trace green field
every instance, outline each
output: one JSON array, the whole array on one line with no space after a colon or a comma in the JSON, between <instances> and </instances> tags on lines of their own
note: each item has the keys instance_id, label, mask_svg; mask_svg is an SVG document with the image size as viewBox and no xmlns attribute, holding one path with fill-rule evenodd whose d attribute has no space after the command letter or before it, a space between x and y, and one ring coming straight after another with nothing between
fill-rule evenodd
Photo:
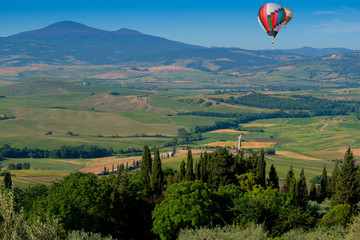
<instances>
[{"instance_id":1,"label":"green field","mask_svg":"<svg viewBox=\"0 0 360 240\"><path fill-rule=\"evenodd\" d=\"M32 170L53 170L68 171L70 172L75 171L83 167L83 164L81 164L81 160L75 160L53 159L38 159L28 158L20 159L16 159L10 158L12 159L7 159L0 161L0 166L7 167L9 164L28 163L30 164Z\"/></svg>"},{"instance_id":2,"label":"green field","mask_svg":"<svg viewBox=\"0 0 360 240\"><path fill-rule=\"evenodd\" d=\"M161 146L175 138L179 128L185 128L188 132L196 126L208 126L220 121L231 120L227 118L176 114L185 112L244 113L274 112L275 110L213 102L210 97L228 98L241 96L245 93L228 93L213 95L214 90L199 87L211 77L215 77L210 74L191 72L187 74L181 73L164 74L160 76L146 76L140 80L149 83L159 81L172 91L163 91L132 89L87 85L68 81L64 82L46 79L34 80L0 88L0 95L5 95L0 100L0 113L14 118L0 120L0 145L7 143L15 147L39 148L52 150L64 145L78 146L83 145L94 145L106 148L112 147L115 151L131 148L141 149L145 143L151 147ZM273 163L276 167L282 180L292 164L297 175L303 167L308 180L320 174L325 164L331 173L334 158L342 158L347 147L351 146L357 159L360 154L360 124L354 115L332 117L327 116L307 118L285 118L259 120L244 124L239 124L239 128L246 131L243 137L244 146L262 146L262 142L275 147L279 154L266 157L268 167ZM30 162L35 175L45 173L40 171L63 171L39 179L19 175L15 183L21 185L25 182L46 182L45 179L56 179L66 173L73 172L85 165L81 160L62 161L51 159L7 159L0 163L5 168L9 163ZM360 89L346 90L318 90L279 93L285 95L298 94L311 95L333 99L359 99ZM231 132L223 131L202 133L202 140L187 145L195 147L203 147L219 142L236 142L240 132ZM163 161L164 167L178 168L182 160L187 158L184 154ZM135 74L132 78L121 80L127 87L136 82ZM232 77L221 77L210 86L221 85L221 81L230 81ZM50 131L53 135L44 135ZM103 68L104 73L110 69ZM83 72L81 76L89 76Z\"/></svg>"}]
</instances>

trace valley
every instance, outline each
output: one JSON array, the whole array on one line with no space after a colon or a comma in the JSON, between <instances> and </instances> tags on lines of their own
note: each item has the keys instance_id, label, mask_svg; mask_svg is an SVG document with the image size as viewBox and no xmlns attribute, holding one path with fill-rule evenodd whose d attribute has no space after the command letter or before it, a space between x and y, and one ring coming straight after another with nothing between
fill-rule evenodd
<instances>
[{"instance_id":1,"label":"valley","mask_svg":"<svg viewBox=\"0 0 360 240\"><path fill-rule=\"evenodd\" d=\"M236 48L209 48L181 43L127 29L116 31L105 31L69 21L62 21L37 30L17 34L0 39L0 122L0 146L6 144L21 149L26 148L52 151L65 146L77 147L82 145L113 149L115 157L93 160L81 159L26 159L33 166L29 173L29 182L36 182L35 173L51 181L51 170L55 179L71 172L94 165L110 166L126 161L129 154L139 154L143 146L158 147L163 154L175 148L180 150L174 158L164 159L164 165L177 169L185 154L182 150L189 147L201 151L209 151L219 147L234 148L239 134L244 134L242 147L250 153L261 149L276 148L276 155L266 155L267 167L273 164L277 167L280 178L284 180L288 167L293 164L296 175L304 167L309 179L319 175L324 165L331 169L336 159L341 159L347 147L351 146L356 157L359 157L360 141L359 130L360 70L360 52L342 48L326 49L303 48L286 50L248 50ZM10 158L0 161L1 166L6 168L9 162L19 160ZM19 179L28 173L20 172ZM23 177L18 183L24 185ZM276 106L269 106L272 101Z\"/></svg>"},{"instance_id":2,"label":"valley","mask_svg":"<svg viewBox=\"0 0 360 240\"><path fill-rule=\"evenodd\" d=\"M274 109L230 103L226 99L235 99L252 94L245 92L220 91L208 89L204 93L194 92L178 95L174 92L152 91L137 89L130 89L104 85L100 86L83 84L75 82L43 78L25 81L0 88L0 92L5 96L0 99L1 114L6 114L9 118L0 121L0 144L9 144L14 147L48 150L57 149L64 145L73 146L88 145L114 149L115 152L127 152L130 148L140 151L145 144L152 148L160 147L161 152L166 153L172 150L176 138L178 142L175 146L179 150L189 147L202 150L198 153L218 147L236 148L238 134L244 134L242 148L254 150L276 148L276 154L266 156L269 168L272 163L276 166L280 179L284 179L290 164L297 175L305 167L308 179L318 176L324 165L329 169L333 168L335 159L341 159L347 147L351 146L356 158L360 157L360 128L354 112L341 116L314 116L303 118L296 117L260 119L246 123L240 123L227 129L219 128L209 131L202 132L199 140L180 143L178 130L182 128L190 134L199 126L211 126L219 122L225 122L237 119L235 114L245 114L276 113L280 109ZM101 172L104 166L108 167L128 161L120 154L117 158L83 159L24 159L2 160L0 165L6 167L11 161L31 162L32 170L15 171L14 183L22 185L26 182L49 182L73 171L96 165L93 172ZM333 100L337 99L342 95L347 94L348 105L353 107L360 95L357 89L343 90L323 89L319 91L278 92L262 91L265 96L278 96L282 98L291 98L295 94L305 96L312 95ZM181 162L186 156L186 151L180 152L174 158L164 159L164 167L179 168ZM130 164L135 159L140 160L141 156L131 158ZM202 115L193 114L202 112ZM225 99L220 101L213 99Z\"/></svg>"}]
</instances>

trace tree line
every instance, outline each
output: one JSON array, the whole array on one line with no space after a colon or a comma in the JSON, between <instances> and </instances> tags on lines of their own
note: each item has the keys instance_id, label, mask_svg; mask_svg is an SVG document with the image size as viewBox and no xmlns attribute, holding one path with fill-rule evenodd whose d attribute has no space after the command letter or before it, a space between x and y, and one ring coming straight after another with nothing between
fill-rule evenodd
<instances>
[{"instance_id":1,"label":"tree line","mask_svg":"<svg viewBox=\"0 0 360 240\"><path fill-rule=\"evenodd\" d=\"M59 158L63 159L74 158L95 158L109 156L115 153L112 148L104 148L96 146L83 145L79 146L70 146L62 145L59 149L49 150L44 150L36 148L34 149L25 147L21 149L16 147L13 147L8 144L5 144L0 147L0 157L17 158Z\"/></svg>"},{"instance_id":2,"label":"tree line","mask_svg":"<svg viewBox=\"0 0 360 240\"><path fill-rule=\"evenodd\" d=\"M211 98L211 100L237 105L239 104L244 105L257 107L264 108L274 109L289 110L308 110L312 116L327 116L344 115L350 112L354 112L355 109L353 105L345 102L339 101L332 101L327 99L323 99L317 98L310 96L294 95L287 97L275 95L271 95L258 93L253 93L236 98L232 96L228 99L218 98Z\"/></svg>"},{"instance_id":3,"label":"tree line","mask_svg":"<svg viewBox=\"0 0 360 240\"><path fill-rule=\"evenodd\" d=\"M238 125L250 122L256 120L260 119L281 118L302 118L311 117L310 113L299 111L293 111L287 112L283 111L279 111L268 113L263 112L259 113L226 113L212 112L196 111L188 112L178 113L178 115L185 115L204 116L211 117L228 118L232 118L227 120L221 121L217 121L212 125L207 125L201 126L195 125L193 129L193 134L208 132L206 131L211 131L219 129L234 128L238 128Z\"/></svg>"},{"instance_id":4,"label":"tree line","mask_svg":"<svg viewBox=\"0 0 360 240\"><path fill-rule=\"evenodd\" d=\"M233 225L241 228L251 223L261 224L270 237L279 237L294 229L301 228L309 231L320 226L327 228L336 225L346 226L358 212L360 177L351 149L346 151L342 165L335 164L332 177L328 177L325 169L322 174L321 182L318 187L314 184L308 192L304 168L297 179L291 166L283 184L280 184L275 165L270 166L270 170L267 174L264 149L257 153L232 155L225 149L220 149L210 153L204 152L196 162L190 149L186 158L181 162L178 170L162 167L159 151L156 147L152 156L148 146L144 146L140 170L131 172L122 171L105 177L99 177L94 174L76 172L66 176L62 181L49 185L32 185L24 189L12 188L10 173L4 176L4 186L0 192L0 200L4 207L13 197L13 216L0 207L2 229L7 223L10 227L20 220L24 223L18 230L24 231L23 235L30 234L25 226L30 226L39 220L42 224L42 231L52 232L51 239L67 239L74 233L85 235L94 232L102 235L104 239L176 239L181 229L206 227L211 228L215 226L224 227ZM321 202L329 202L329 209L322 208ZM8 233L1 229L0 236ZM22 218L15 221L15 217Z\"/></svg>"}]
</instances>

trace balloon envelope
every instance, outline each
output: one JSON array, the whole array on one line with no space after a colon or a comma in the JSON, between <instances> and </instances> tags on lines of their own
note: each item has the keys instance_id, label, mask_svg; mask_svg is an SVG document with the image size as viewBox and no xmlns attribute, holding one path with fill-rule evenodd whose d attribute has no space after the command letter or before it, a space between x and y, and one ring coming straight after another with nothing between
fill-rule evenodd
<instances>
[{"instance_id":1,"label":"balloon envelope","mask_svg":"<svg viewBox=\"0 0 360 240\"><path fill-rule=\"evenodd\" d=\"M292 10L288 8L284 8L284 9L286 13L286 19L284 25L285 26L290 22L293 17L293 13Z\"/></svg>"},{"instance_id":2,"label":"balloon envelope","mask_svg":"<svg viewBox=\"0 0 360 240\"><path fill-rule=\"evenodd\" d=\"M280 5L273 3L269 3L265 4L259 9L258 14L258 19L259 23L261 26L269 36L273 36L275 38L278 33L283 26L285 22L286 18L286 13L284 9Z\"/></svg>"}]
</instances>

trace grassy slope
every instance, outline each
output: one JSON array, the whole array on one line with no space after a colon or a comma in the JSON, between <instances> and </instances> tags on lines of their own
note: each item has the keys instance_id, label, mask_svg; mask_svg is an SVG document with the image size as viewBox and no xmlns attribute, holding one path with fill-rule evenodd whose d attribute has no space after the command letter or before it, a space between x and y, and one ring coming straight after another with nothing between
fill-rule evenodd
<instances>
[{"instance_id":1,"label":"grassy slope","mask_svg":"<svg viewBox=\"0 0 360 240\"><path fill-rule=\"evenodd\" d=\"M39 88L37 93L29 90L25 85L19 85L15 88L0 88L0 93L9 95L5 98L0 98L0 110L9 116L13 115L17 118L0 121L0 143L9 143L14 146L48 149L53 149L63 145L79 145L84 144L97 145L103 147L112 147L116 150L132 147L141 148L145 144L152 146L158 146L169 140L168 138L122 138L100 137L116 135L123 136L145 133L150 135L155 134L160 134L173 136L177 134L177 129L182 127L189 129L196 125L209 125L223 119L219 118L192 116L175 116L176 112L193 111L232 112L258 112L263 109L221 104L208 107L195 103L201 98L209 102L208 96L204 95L183 97L154 95L142 92L126 91L122 89L112 90L120 93L119 96L108 95L104 87L84 87L80 85L62 85L58 82L53 83L52 88L58 91L51 95L46 91L40 89L48 87L31 81L29 87L35 87ZM320 174L324 164L330 173L334 162L328 161L336 157L341 157L347 146L354 148L360 148L359 123L352 117L346 116L347 121L332 120L328 117L320 117L304 119L278 119L260 120L241 126L248 130L264 130L264 132L249 132L243 138L251 146L256 146L257 142L256 138L267 139L266 141L279 140L275 146L277 150L287 153L267 157L268 167L273 163L277 168L279 175L283 179L290 165L294 166L295 174L299 173L301 168L305 168L306 175L308 179ZM239 133L204 133L202 141L197 142L198 145L209 144L221 141L235 142ZM84 163L79 162L74 165L49 161L45 164L39 160L31 160L38 169L63 169L68 172L73 171ZM164 166L178 168L182 159L186 159L186 155L164 160ZM345 92L325 91L317 94L329 94L330 98L335 99L338 94L344 96ZM185 98L192 99L193 103L187 104L178 100ZM67 130L80 135L78 136L65 136ZM136 96L146 96L150 102L139 100ZM48 131L53 131L53 136L48 136L43 135ZM309 157L321 159L309 161ZM191 80L180 77L183 82ZM36 93L44 95L23 95ZM327 121L327 127L320 131ZM18 179L19 183L25 179ZM354 96L359 96L357 91ZM28 181L36 181L29 178Z\"/></svg>"}]
</instances>

